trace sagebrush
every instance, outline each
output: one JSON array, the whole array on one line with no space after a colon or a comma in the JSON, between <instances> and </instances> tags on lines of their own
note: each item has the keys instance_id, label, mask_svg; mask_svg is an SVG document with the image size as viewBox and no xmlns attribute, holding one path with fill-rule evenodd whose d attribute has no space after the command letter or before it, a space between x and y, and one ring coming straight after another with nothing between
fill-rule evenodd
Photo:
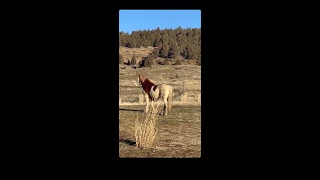
<instances>
[{"instance_id":1,"label":"sagebrush","mask_svg":"<svg viewBox=\"0 0 320 180\"><path fill-rule=\"evenodd\" d=\"M158 123L158 119L159 115L160 107L158 103L157 102L154 109L152 108L146 113L145 118L139 118L138 113L137 115L135 125L135 130L136 146L141 148L152 147L156 136L158 127L157 128Z\"/></svg>"}]
</instances>

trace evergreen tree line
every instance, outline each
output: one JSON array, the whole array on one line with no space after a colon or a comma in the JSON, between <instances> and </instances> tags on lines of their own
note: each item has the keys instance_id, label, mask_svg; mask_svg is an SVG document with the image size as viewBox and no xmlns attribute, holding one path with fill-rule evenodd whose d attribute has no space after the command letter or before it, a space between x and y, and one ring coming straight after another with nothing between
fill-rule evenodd
<instances>
[{"instance_id":1,"label":"evergreen tree line","mask_svg":"<svg viewBox=\"0 0 320 180\"><path fill-rule=\"evenodd\" d=\"M173 59L181 56L186 59L194 59L201 60L201 28L188 28L184 29L180 27L173 29L165 29L161 31L159 27L154 30L144 30L134 31L130 34L122 32L120 32L119 46L124 46L130 48L136 48L152 46L153 47L157 47L154 52L154 56Z\"/></svg>"}]
</instances>

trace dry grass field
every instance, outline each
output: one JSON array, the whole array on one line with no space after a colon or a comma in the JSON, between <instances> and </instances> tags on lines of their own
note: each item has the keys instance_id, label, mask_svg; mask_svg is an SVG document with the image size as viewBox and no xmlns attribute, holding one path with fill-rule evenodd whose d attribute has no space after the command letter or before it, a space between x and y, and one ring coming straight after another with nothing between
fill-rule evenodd
<instances>
[{"instance_id":1,"label":"dry grass field","mask_svg":"<svg viewBox=\"0 0 320 180\"><path fill-rule=\"evenodd\" d=\"M174 157L178 158L191 157L201 157L201 67L196 65L177 65L179 66L167 65L133 69L128 66L119 65L119 153L119 157ZM158 131L152 148L140 149L136 147L135 138L135 123L137 118L143 119L145 115L143 111L145 108L145 102L141 87L135 87L134 82L139 74L143 75L156 84L166 83L173 87L173 102L172 111L166 116L158 116ZM140 53L138 48L129 49L128 53L135 51L135 53ZM127 57L131 59L130 54L124 54L125 62ZM125 52L125 48L119 50Z\"/></svg>"},{"instance_id":2,"label":"dry grass field","mask_svg":"<svg viewBox=\"0 0 320 180\"><path fill-rule=\"evenodd\" d=\"M179 105L173 107L172 112L167 116L159 116L158 132L155 139L154 148L144 149L138 149L135 145L135 119L138 114L139 118L143 117L143 111L146 106L128 106L120 107L119 114L119 153L120 157L184 157L201 157L201 122L200 120L201 106L183 106Z\"/></svg>"}]
</instances>

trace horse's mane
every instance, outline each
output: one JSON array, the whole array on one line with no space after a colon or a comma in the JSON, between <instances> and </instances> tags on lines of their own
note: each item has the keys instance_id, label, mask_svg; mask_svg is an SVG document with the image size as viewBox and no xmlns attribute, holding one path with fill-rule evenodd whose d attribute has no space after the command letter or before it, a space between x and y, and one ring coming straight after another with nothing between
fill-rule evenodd
<instances>
[{"instance_id":1,"label":"horse's mane","mask_svg":"<svg viewBox=\"0 0 320 180\"><path fill-rule=\"evenodd\" d=\"M153 86L155 84L153 83L147 78L141 75L139 75L139 77L142 83L147 84L149 84Z\"/></svg>"},{"instance_id":2,"label":"horse's mane","mask_svg":"<svg viewBox=\"0 0 320 180\"><path fill-rule=\"evenodd\" d=\"M147 83L151 85L151 86L155 85L155 84L151 82L147 77L144 82L145 83Z\"/></svg>"},{"instance_id":3,"label":"horse's mane","mask_svg":"<svg viewBox=\"0 0 320 180\"><path fill-rule=\"evenodd\" d=\"M152 87L153 86L155 85L154 91L157 87L157 85L156 85L149 80L149 79L142 76L139 76L140 79L142 83L142 86L145 92L149 95L149 93Z\"/></svg>"}]
</instances>

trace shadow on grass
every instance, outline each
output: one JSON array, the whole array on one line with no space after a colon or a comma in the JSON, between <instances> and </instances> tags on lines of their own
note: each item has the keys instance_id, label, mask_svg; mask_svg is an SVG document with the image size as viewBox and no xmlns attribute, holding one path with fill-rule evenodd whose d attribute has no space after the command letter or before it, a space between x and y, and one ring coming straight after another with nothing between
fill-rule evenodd
<instances>
[{"instance_id":1,"label":"shadow on grass","mask_svg":"<svg viewBox=\"0 0 320 180\"><path fill-rule=\"evenodd\" d=\"M134 111L145 112L143 110L139 110L131 109L127 109L119 108L119 110L126 111Z\"/></svg>"},{"instance_id":2,"label":"shadow on grass","mask_svg":"<svg viewBox=\"0 0 320 180\"><path fill-rule=\"evenodd\" d=\"M136 144L136 142L130 140L124 139L119 139L119 142L125 143L131 146L135 146Z\"/></svg>"}]
</instances>

